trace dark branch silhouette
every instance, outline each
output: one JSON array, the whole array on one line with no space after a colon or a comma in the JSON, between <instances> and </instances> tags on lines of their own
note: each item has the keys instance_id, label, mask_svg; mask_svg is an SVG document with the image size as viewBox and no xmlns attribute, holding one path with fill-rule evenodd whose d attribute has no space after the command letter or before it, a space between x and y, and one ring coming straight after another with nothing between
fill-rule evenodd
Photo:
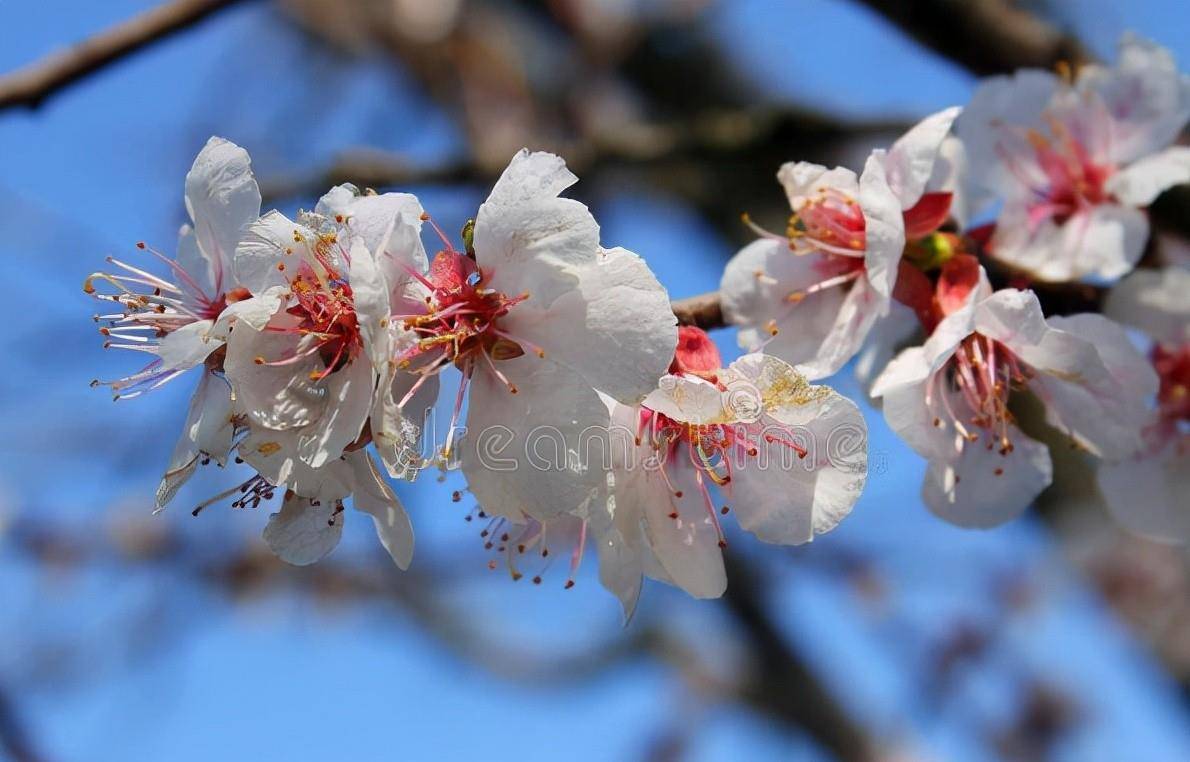
<instances>
[{"instance_id":1,"label":"dark branch silhouette","mask_svg":"<svg viewBox=\"0 0 1190 762\"><path fill-rule=\"evenodd\" d=\"M213 14L242 0L172 0L65 49L0 78L0 109L18 106L36 108L47 99L73 84L144 48L198 23Z\"/></svg>"}]
</instances>

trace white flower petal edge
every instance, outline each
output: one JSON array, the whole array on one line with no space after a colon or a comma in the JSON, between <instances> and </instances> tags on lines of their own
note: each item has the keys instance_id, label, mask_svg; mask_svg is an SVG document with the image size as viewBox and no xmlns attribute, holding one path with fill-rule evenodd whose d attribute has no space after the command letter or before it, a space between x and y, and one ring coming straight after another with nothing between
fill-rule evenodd
<instances>
[{"instance_id":1,"label":"white flower petal edge","mask_svg":"<svg viewBox=\"0 0 1190 762\"><path fill-rule=\"evenodd\" d=\"M915 125L893 144L884 158L885 172L889 186L894 189L901 209L909 209L920 200L935 170L936 163L940 157L943 143L949 135L953 124L961 112L961 107L950 107L927 117Z\"/></svg>"},{"instance_id":2,"label":"white flower petal edge","mask_svg":"<svg viewBox=\"0 0 1190 762\"><path fill-rule=\"evenodd\" d=\"M206 260L208 271L192 275L207 275L215 293L222 291L224 278L229 275L233 254L248 225L256 220L260 214L261 194L251 170L249 154L242 148L222 138L212 137L203 148L186 177L185 186L185 200L199 250Z\"/></svg>"},{"instance_id":3,"label":"white flower petal edge","mask_svg":"<svg viewBox=\"0 0 1190 762\"><path fill-rule=\"evenodd\" d=\"M1190 269L1171 265L1160 270L1140 269L1125 278L1109 291L1103 312L1112 319L1142 330L1157 342L1169 346L1177 346L1190 341L1190 277Z\"/></svg>"},{"instance_id":4,"label":"white flower petal edge","mask_svg":"<svg viewBox=\"0 0 1190 762\"><path fill-rule=\"evenodd\" d=\"M1111 515L1130 531L1150 539L1180 544L1190 544L1190 509L1186 497L1190 492L1190 433L1174 433L1163 440L1155 452L1147 452L1139 457L1118 462L1101 464L1098 471L1098 483Z\"/></svg>"},{"instance_id":5,"label":"white flower petal edge","mask_svg":"<svg viewBox=\"0 0 1190 762\"><path fill-rule=\"evenodd\" d=\"M270 549L285 562L300 566L312 564L325 558L340 542L343 530L342 516L336 516L336 505L329 501L315 501L290 492L285 495L280 511L271 515L263 533L263 539Z\"/></svg>"}]
</instances>

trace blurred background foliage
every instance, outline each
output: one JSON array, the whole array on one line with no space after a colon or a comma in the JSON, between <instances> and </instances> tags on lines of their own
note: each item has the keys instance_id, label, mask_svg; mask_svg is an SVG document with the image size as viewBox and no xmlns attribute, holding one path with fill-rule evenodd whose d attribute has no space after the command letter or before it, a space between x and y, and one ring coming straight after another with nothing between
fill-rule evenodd
<instances>
[{"instance_id":1,"label":"blurred background foliage","mask_svg":"<svg viewBox=\"0 0 1190 762\"><path fill-rule=\"evenodd\" d=\"M0 752L15 760L264 759L841 759L1190 760L1190 599L1185 551L1125 536L1106 519L1078 454L1070 452L1038 511L995 532L963 532L929 516L916 495L924 466L869 407L873 474L851 519L809 546L782 550L732 536L730 590L722 602L699 602L652 583L627 628L588 563L573 591L556 572L537 587L493 570L457 475L397 486L420 534L413 569L399 574L358 521L330 560L303 570L276 562L257 538L268 512L208 509L195 519L184 509L233 479L211 466L188 486L176 510L150 517L152 493L184 414L190 381L114 406L86 382L124 373L136 359L102 351L80 285L84 275L143 239L169 252L183 216L181 178L208 135L220 134L248 148L268 204L292 212L338 181L415 191L444 228L458 230L516 148L528 146L562 153L582 180L571 194L593 207L605 242L642 253L675 298L715 289L724 262L748 236L739 213L779 230L788 208L773 175L781 161L799 159L852 165L925 113L967 100L978 75L1112 54L1124 29L1154 38L1190 64L1190 8L1178 1L872 0L276 0L110 0L104 3L0 0L0 71L12 71L128 19L173 20L172 31L58 89L28 90L29 77L0 79L0 253L13 289L0 391ZM1159 245L1178 251L1185 219L1158 209ZM726 357L737 353L732 331L715 332ZM836 386L858 400L862 393L845 371Z\"/></svg>"}]
</instances>

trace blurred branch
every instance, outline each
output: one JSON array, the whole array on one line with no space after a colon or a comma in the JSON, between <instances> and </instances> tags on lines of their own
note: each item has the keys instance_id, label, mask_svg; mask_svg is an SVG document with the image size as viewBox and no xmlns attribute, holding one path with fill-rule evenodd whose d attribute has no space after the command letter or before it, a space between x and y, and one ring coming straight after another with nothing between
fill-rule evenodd
<instances>
[{"instance_id":1,"label":"blurred branch","mask_svg":"<svg viewBox=\"0 0 1190 762\"><path fill-rule=\"evenodd\" d=\"M841 762L871 762L879 757L865 729L857 725L787 643L772 618L760 592L761 584L756 572L737 555L725 555L730 583L723 600L751 646L750 651L756 662L751 681L745 685L745 695L754 703L776 717L802 728Z\"/></svg>"},{"instance_id":2,"label":"blurred branch","mask_svg":"<svg viewBox=\"0 0 1190 762\"><path fill-rule=\"evenodd\" d=\"M0 109L16 106L35 108L66 87L146 47L194 25L216 12L233 5L241 0L172 0L61 51L53 53L23 68L0 78Z\"/></svg>"},{"instance_id":3,"label":"blurred branch","mask_svg":"<svg viewBox=\"0 0 1190 762\"><path fill-rule=\"evenodd\" d=\"M14 704L9 692L0 685L0 750L14 762L45 762L46 758L37 751L31 740L30 735L21 720L17 708Z\"/></svg>"},{"instance_id":4,"label":"blurred branch","mask_svg":"<svg viewBox=\"0 0 1190 762\"><path fill-rule=\"evenodd\" d=\"M697 296L676 300L671 303L671 307L680 325L695 326L705 330L710 330L727 326L721 307L719 292L709 292Z\"/></svg>"},{"instance_id":5,"label":"blurred branch","mask_svg":"<svg viewBox=\"0 0 1190 762\"><path fill-rule=\"evenodd\" d=\"M979 76L1010 72L1019 68L1052 69L1062 61L1077 67L1092 57L1077 38L1062 32L1009 0L862 0L921 44L950 59Z\"/></svg>"},{"instance_id":6,"label":"blurred branch","mask_svg":"<svg viewBox=\"0 0 1190 762\"><path fill-rule=\"evenodd\" d=\"M632 123L595 134L582 141L562 141L529 147L554 151L566 157L568 166L579 176L596 183L609 174L621 172L643 173L647 181L698 205L710 204L712 198L730 198L722 184L737 175L747 177L754 190L749 196L763 194L784 202L775 180L770 186L757 182L752 168L763 166L766 173L775 177L776 168L800 145L819 155L844 142L895 134L906 126L897 121L844 123L801 110L786 108L737 108L693 114L672 123ZM463 183L488 184L497 177L505 164L490 165L467 158L436 167L416 167L384 151L359 150L342 153L330 166L313 173L262 181L262 194L266 200L317 194L338 183L351 182L361 187L376 187ZM738 202L719 203L719 215L726 214L732 226L740 228Z\"/></svg>"}]
</instances>

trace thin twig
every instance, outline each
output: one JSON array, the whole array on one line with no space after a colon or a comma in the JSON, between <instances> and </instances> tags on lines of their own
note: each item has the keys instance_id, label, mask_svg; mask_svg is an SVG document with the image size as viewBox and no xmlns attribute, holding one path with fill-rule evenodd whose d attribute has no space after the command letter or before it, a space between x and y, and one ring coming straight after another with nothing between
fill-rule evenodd
<instances>
[{"instance_id":1,"label":"thin twig","mask_svg":"<svg viewBox=\"0 0 1190 762\"><path fill-rule=\"evenodd\" d=\"M212 14L235 4L241 0L173 0L116 25L96 35L0 78L0 109L16 106L35 108L70 85L141 49L194 25Z\"/></svg>"}]
</instances>

